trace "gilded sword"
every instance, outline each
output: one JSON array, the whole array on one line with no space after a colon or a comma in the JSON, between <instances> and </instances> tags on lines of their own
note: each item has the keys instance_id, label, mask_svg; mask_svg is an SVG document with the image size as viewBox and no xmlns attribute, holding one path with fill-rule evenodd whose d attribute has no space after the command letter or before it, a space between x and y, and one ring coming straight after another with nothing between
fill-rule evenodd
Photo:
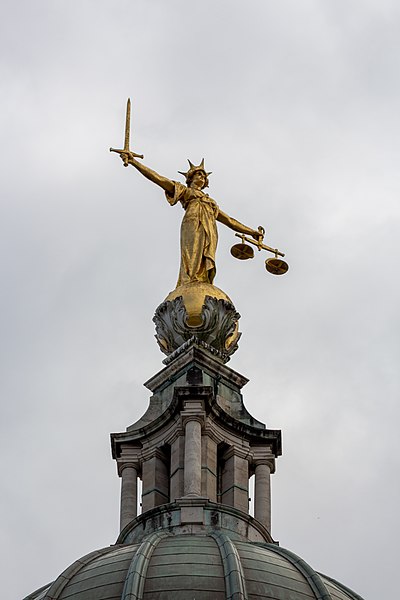
<instances>
[{"instance_id":1,"label":"gilded sword","mask_svg":"<svg viewBox=\"0 0 400 600\"><path fill-rule=\"evenodd\" d=\"M143 159L145 155L138 154L130 151L129 147L130 143L130 131L131 109L131 101L128 97L126 111L125 129L124 148L122 149L118 149L110 148L110 152L115 152L119 154L126 154L126 155L130 154L131 156ZM124 166L127 167L129 163L128 164L128 155L124 158Z\"/></svg>"}]
</instances>

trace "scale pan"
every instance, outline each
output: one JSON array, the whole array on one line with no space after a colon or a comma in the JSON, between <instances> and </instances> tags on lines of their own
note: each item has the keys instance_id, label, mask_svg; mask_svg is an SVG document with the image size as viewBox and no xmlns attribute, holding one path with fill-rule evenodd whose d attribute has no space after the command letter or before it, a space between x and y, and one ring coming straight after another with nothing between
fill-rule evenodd
<instances>
[{"instance_id":1,"label":"scale pan","mask_svg":"<svg viewBox=\"0 0 400 600\"><path fill-rule=\"evenodd\" d=\"M289 266L286 262L280 259L276 258L270 258L265 261L265 266L267 271L273 274L278 275L285 274L288 270Z\"/></svg>"},{"instance_id":2,"label":"scale pan","mask_svg":"<svg viewBox=\"0 0 400 600\"><path fill-rule=\"evenodd\" d=\"M233 245L230 251L232 255L236 258L240 260L246 260L254 257L254 251L252 247L244 243L239 243L241 244L237 244Z\"/></svg>"}]
</instances>

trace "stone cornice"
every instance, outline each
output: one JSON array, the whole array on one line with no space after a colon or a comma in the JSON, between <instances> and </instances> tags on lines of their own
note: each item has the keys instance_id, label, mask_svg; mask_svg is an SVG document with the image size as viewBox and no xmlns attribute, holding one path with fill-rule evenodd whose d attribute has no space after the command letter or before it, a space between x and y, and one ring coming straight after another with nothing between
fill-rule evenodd
<instances>
[{"instance_id":1,"label":"stone cornice","mask_svg":"<svg viewBox=\"0 0 400 600\"><path fill-rule=\"evenodd\" d=\"M119 458L121 445L130 443L135 444L146 438L148 440L159 431L166 427L169 422L172 427L177 426L180 420L179 409L185 399L202 400L204 404L205 412L208 413L206 430L213 430L218 439L220 437L218 430L225 430L230 435L244 439L253 447L257 445L270 448L269 455L273 459L281 454L281 430L260 429L239 421L225 412L213 399L212 388L208 386L177 386L174 390L173 398L167 409L155 420L142 428L137 430L111 434L113 458ZM171 433L166 433L166 439L171 439ZM179 423L180 430L183 424Z\"/></svg>"},{"instance_id":2,"label":"stone cornice","mask_svg":"<svg viewBox=\"0 0 400 600\"><path fill-rule=\"evenodd\" d=\"M185 432L184 429L181 424L178 425L174 431L172 435L166 437L166 443L167 443L171 445L180 437L184 436Z\"/></svg>"},{"instance_id":3,"label":"stone cornice","mask_svg":"<svg viewBox=\"0 0 400 600\"><path fill-rule=\"evenodd\" d=\"M230 446L226 451L223 456L223 460L227 460L232 457L235 456L239 457L243 459L248 460L252 457L250 453L249 448L245 448L236 446Z\"/></svg>"},{"instance_id":4,"label":"stone cornice","mask_svg":"<svg viewBox=\"0 0 400 600\"><path fill-rule=\"evenodd\" d=\"M272 453L274 457L281 455L282 451L281 444L281 430L263 429L255 428L229 415L214 401L211 406L211 410L217 422L220 421L225 428L246 439L251 444L270 445Z\"/></svg>"},{"instance_id":5,"label":"stone cornice","mask_svg":"<svg viewBox=\"0 0 400 600\"><path fill-rule=\"evenodd\" d=\"M158 458L162 461L165 462L166 458L164 452L158 448L156 447L150 447L148 448L143 450L142 455L143 462L144 461L149 460L153 458Z\"/></svg>"},{"instance_id":6,"label":"stone cornice","mask_svg":"<svg viewBox=\"0 0 400 600\"><path fill-rule=\"evenodd\" d=\"M154 394L149 406L160 407L148 411L149 417L138 421L125 432L111 434L112 452L113 458L123 462L124 457L124 447L140 448L144 445L145 449L166 443L171 443L178 435L182 435L184 422L191 415L202 423L203 432L211 432L216 443L224 441L235 447L251 445L250 461L258 459L255 448L259 446L266 449L267 455L261 458L273 459L281 454L281 431L266 429L246 411L240 392L241 388L248 380L223 364L199 346L193 345L145 384ZM193 366L204 373L195 385L188 383L197 380L189 377ZM225 388L224 398L225 405L218 398ZM232 412L230 409L230 389L232 393ZM157 415L150 421L152 413ZM200 384L205 380L209 385ZM242 413L247 415L241 420Z\"/></svg>"},{"instance_id":7,"label":"stone cornice","mask_svg":"<svg viewBox=\"0 0 400 600\"><path fill-rule=\"evenodd\" d=\"M138 429L116 433L110 433L112 452L112 457L117 460L118 456L119 450L121 444L125 442L132 442L136 443L145 438L147 438L165 426L166 422L174 420L174 416L177 411L179 399L174 395L170 403L164 412L151 422Z\"/></svg>"},{"instance_id":8,"label":"stone cornice","mask_svg":"<svg viewBox=\"0 0 400 600\"><path fill-rule=\"evenodd\" d=\"M207 417L204 424L203 433L203 437L207 437L217 444L222 443L220 442L224 441L223 437L216 432L214 427L212 425L209 418Z\"/></svg>"},{"instance_id":9,"label":"stone cornice","mask_svg":"<svg viewBox=\"0 0 400 600\"><path fill-rule=\"evenodd\" d=\"M138 543L151 532L161 527L177 533L187 533L189 525L193 533L210 533L214 531L226 531L228 536L235 535L237 540L274 543L270 534L267 530L259 521L242 511L226 505L212 502L205 498L198 497L194 498L184 497L171 503L160 505L141 514L128 524L121 532L115 544ZM189 508L196 517L191 526L187 520L183 525L181 521L181 509ZM198 518L198 511L203 511L202 523Z\"/></svg>"},{"instance_id":10,"label":"stone cornice","mask_svg":"<svg viewBox=\"0 0 400 600\"><path fill-rule=\"evenodd\" d=\"M160 388L164 387L166 382L170 382L178 378L180 374L186 371L188 367L194 364L204 368L204 370L214 377L219 377L225 380L227 384L233 385L240 390L249 380L229 367L216 360L214 356L198 346L194 345L186 350L183 354L181 354L166 367L147 381L144 385L154 393Z\"/></svg>"}]
</instances>

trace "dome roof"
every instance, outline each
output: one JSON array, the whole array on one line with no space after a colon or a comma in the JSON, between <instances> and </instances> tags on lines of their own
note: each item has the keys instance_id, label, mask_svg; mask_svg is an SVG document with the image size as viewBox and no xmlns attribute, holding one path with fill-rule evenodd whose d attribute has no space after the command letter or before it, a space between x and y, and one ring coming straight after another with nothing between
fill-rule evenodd
<instances>
[{"instance_id":1,"label":"dome roof","mask_svg":"<svg viewBox=\"0 0 400 600\"><path fill-rule=\"evenodd\" d=\"M295 600L363 600L358 595L333 579L317 573L298 556L272 543L252 542L233 540L225 533L218 531L203 535L187 533L176 534L165 531L155 531L144 538L141 543L116 545L93 552L78 560L69 567L51 584L29 595L25 600L104 600L108 599L177 600L259 600L263 598Z\"/></svg>"}]
</instances>

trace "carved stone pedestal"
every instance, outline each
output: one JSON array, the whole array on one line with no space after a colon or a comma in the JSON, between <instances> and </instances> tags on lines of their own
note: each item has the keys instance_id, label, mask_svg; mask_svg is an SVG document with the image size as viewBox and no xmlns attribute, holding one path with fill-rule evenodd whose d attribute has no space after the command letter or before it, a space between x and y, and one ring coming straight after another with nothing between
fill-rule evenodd
<instances>
[{"instance_id":1,"label":"carved stone pedestal","mask_svg":"<svg viewBox=\"0 0 400 600\"><path fill-rule=\"evenodd\" d=\"M161 350L169 356L188 342L194 340L209 350L217 357L224 362L228 361L230 356L237 350L240 336L238 329L239 314L226 294L214 286L207 284L189 284L177 289L169 295L165 301L156 309L153 320L156 326L156 338Z\"/></svg>"}]
</instances>

